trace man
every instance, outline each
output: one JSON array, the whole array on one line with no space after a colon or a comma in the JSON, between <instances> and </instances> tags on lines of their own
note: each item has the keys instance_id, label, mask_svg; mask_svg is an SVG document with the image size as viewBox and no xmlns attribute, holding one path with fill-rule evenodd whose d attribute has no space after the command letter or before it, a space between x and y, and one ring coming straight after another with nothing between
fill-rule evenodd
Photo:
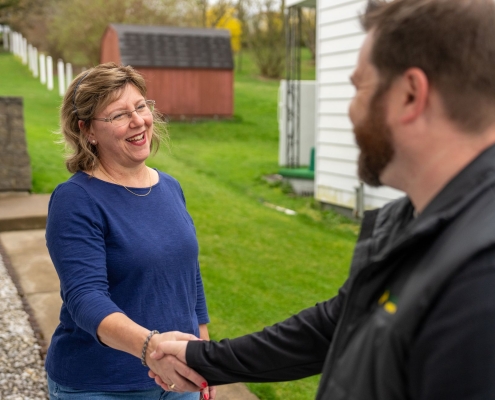
<instances>
[{"instance_id":1,"label":"man","mask_svg":"<svg viewBox=\"0 0 495 400\"><path fill-rule=\"evenodd\" d=\"M171 354L187 364L213 384L243 381L258 382L292 380L322 372L317 399L419 399L424 400L495 399L495 2L491 0L397 0L372 2L362 20L367 34L352 81L357 91L349 109L360 151L359 176L372 186L386 185L404 191L407 196L365 216L352 263L350 275L337 296L260 332L221 342L169 342L160 344L153 357ZM162 377L164 388L171 379L182 380L179 376Z\"/></svg>"}]
</instances>

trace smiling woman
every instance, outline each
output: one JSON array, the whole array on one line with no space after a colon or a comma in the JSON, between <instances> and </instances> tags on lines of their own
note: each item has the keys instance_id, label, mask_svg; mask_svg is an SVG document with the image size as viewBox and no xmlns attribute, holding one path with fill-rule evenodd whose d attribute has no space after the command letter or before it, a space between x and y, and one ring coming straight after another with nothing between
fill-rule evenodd
<instances>
[{"instance_id":1,"label":"smiling woman","mask_svg":"<svg viewBox=\"0 0 495 400\"><path fill-rule=\"evenodd\" d=\"M61 132L67 146L71 151L66 161L67 168L74 176L56 188L51 197L46 232L47 246L60 279L63 303L60 315L60 324L53 335L46 362L51 399L79 398L110 399L128 398L131 391L134 399L166 399L197 400L201 394L206 399L215 395L215 388L209 388L202 377L191 371L188 381L175 373L170 362L156 362L148 356L162 340L181 340L208 339L207 325L209 321L198 259L198 246L193 222L186 209L184 197L179 183L169 175L146 166L145 162L160 141L159 127L163 125L154 110L154 102L146 98L146 87L143 77L130 67L122 67L111 63L100 65L78 76L69 88L61 107ZM148 369L152 370L168 384L166 393L148 377ZM189 367L179 365L186 375ZM174 391L186 391L191 393L179 394Z\"/></svg>"}]
</instances>

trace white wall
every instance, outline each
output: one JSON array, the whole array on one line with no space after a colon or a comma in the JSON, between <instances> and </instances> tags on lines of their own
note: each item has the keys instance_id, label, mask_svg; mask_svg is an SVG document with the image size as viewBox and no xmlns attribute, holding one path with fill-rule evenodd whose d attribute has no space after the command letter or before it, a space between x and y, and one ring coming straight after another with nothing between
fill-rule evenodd
<instances>
[{"instance_id":1,"label":"white wall","mask_svg":"<svg viewBox=\"0 0 495 400\"><path fill-rule=\"evenodd\" d=\"M316 125L316 151L315 196L318 201L355 209L356 195L355 188L360 185L357 176L357 163L358 151L352 131L352 125L348 117L348 107L355 90L350 83L349 79L356 64L359 50L365 37L360 25L358 15L366 6L366 0L317 0L317 62ZM365 209L380 207L389 201L403 195L401 192L388 188L375 189L365 186Z\"/></svg>"}]
</instances>

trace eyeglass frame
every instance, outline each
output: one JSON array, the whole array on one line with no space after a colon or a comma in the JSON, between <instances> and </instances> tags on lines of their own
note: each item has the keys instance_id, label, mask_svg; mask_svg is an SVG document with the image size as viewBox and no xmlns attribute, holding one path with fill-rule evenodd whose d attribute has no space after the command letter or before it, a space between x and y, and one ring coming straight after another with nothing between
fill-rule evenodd
<instances>
[{"instance_id":1,"label":"eyeglass frame","mask_svg":"<svg viewBox=\"0 0 495 400\"><path fill-rule=\"evenodd\" d=\"M125 114L127 114L128 118L129 122L130 121L132 117L132 113L135 112L139 115L141 115L137 112L137 108L131 111L126 111L122 110L121 114L119 114L113 117L109 118L92 118L92 120L100 121L105 122L109 122L112 124L114 119L120 115ZM145 100L144 104L145 103L147 107L150 111L150 116L153 113L156 102L155 100ZM150 104L152 105L153 109L150 108Z\"/></svg>"}]
</instances>

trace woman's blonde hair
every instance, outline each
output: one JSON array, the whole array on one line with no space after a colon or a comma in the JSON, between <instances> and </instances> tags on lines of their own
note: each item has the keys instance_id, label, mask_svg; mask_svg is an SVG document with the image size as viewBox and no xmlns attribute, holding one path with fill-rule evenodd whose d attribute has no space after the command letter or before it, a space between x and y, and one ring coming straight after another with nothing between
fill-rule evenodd
<instances>
[{"instance_id":1,"label":"woman's blonde hair","mask_svg":"<svg viewBox=\"0 0 495 400\"><path fill-rule=\"evenodd\" d=\"M143 76L130 66L119 66L114 63L105 63L84 71L76 77L68 88L62 103L60 114L60 128L68 153L66 159L66 166L69 172L74 173L80 170L86 171L93 170L99 163L97 147L88 142L88 138L80 128L78 122L83 121L85 127L89 129L93 118L100 111L114 101L118 99L126 85L131 84L146 98L147 89ZM151 141L151 149L155 154L163 137L166 137L165 123L154 110L153 117L154 124Z\"/></svg>"}]
</instances>

